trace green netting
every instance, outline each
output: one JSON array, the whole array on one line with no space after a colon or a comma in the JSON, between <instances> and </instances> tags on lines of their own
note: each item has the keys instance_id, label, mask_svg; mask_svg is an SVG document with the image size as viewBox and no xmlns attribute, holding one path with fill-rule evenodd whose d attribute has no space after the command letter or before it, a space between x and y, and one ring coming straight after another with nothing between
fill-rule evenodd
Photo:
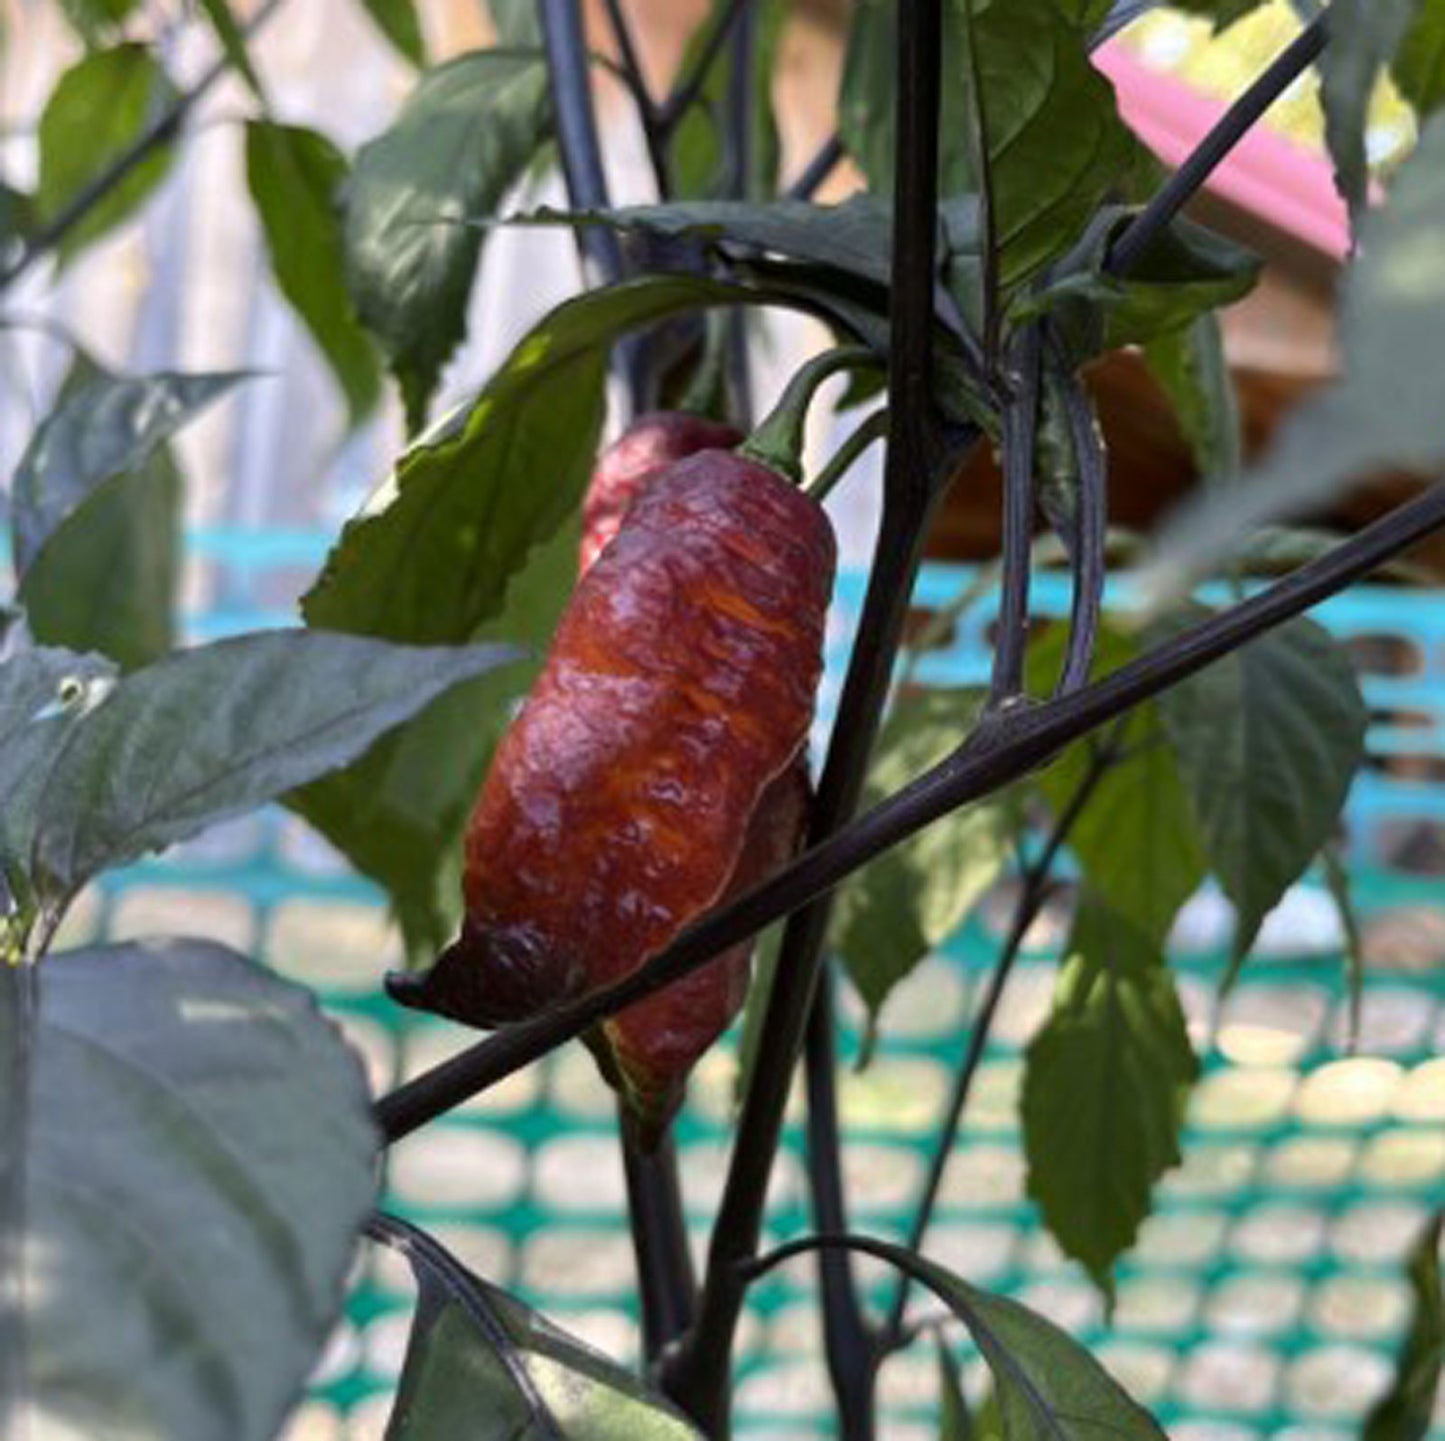
<instances>
[{"instance_id":1,"label":"green netting","mask_svg":"<svg viewBox=\"0 0 1445 1441\"><path fill-rule=\"evenodd\" d=\"M1083 1274L1057 1254L1025 1198L1016 1114L1021 1048L1046 1010L1064 914L1042 916L1000 1014L927 1249L974 1281L1018 1295L1091 1343L1177 1438L1347 1437L1387 1382L1410 1305L1400 1263L1429 1211L1445 1201L1445 996L1445 894L1435 876L1445 855L1441 712L1445 705L1445 621L1436 598L1370 591L1327 606L1322 618L1352 640L1373 705L1372 764L1350 799L1350 845L1373 963L1357 1055L1346 1054L1346 996L1332 903L1313 883L1298 888L1264 934L1267 949L1222 1008L1214 997L1227 929L1216 897L1192 902L1173 955L1206 1073L1194 1098L1184 1166L1164 1182L1158 1209L1121 1271L1117 1310L1109 1323ZM563 1324L623 1358L637 1351L635 1295L611 1100L583 1050L573 1046L396 1148L388 1204L434 1229L481 1273L552 1311ZM296 820L267 811L103 882L68 923L72 939L180 930L223 938L316 987L367 1059L378 1087L426 1066L466 1039L450 1027L400 1016L378 996L381 974L400 959L375 892L351 876ZM887 1010L880 1059L841 1083L847 1170L859 1229L899 1237L922 1179L930 1137L1008 909L1001 895L899 989ZM753 1437L831 1435L809 1268L801 1263L756 1288L739 1345L738 1430ZM309 1438L380 1438L405 1346L412 1286L384 1257L358 1290L292 1435ZM733 1059L723 1048L702 1064L679 1130L684 1188L700 1239L723 1173L732 1115ZM276 619L246 603L315 560L320 538L204 536L200 552L228 570L242 607L201 617L198 635ZM937 1375L930 1348L889 1366L882 1385L888 1438L932 1437ZM807 1229L796 1119L776 1176L770 1224L773 1240ZM932 680L975 680L986 658L987 611L968 616L926 671ZM835 663L844 650L860 580L844 577L833 638ZM926 573L920 605L935 606L961 585L956 571ZM862 1268L881 1298L888 1277ZM1065 599L1046 584L1045 608Z\"/></svg>"}]
</instances>

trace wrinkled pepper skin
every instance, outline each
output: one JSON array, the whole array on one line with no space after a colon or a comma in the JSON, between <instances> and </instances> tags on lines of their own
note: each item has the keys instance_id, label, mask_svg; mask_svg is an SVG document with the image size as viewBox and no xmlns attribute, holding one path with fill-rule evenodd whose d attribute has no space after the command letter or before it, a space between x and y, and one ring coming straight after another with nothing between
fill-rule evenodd
<instances>
[{"instance_id":1,"label":"wrinkled pepper skin","mask_svg":"<svg viewBox=\"0 0 1445 1441\"><path fill-rule=\"evenodd\" d=\"M602 455L592 475L583 504L583 529L579 558L579 573L585 574L616 534L625 513L646 483L661 471L696 452L710 449L730 450L742 442L743 435L730 426L684 412L654 412L638 417Z\"/></svg>"},{"instance_id":2,"label":"wrinkled pepper skin","mask_svg":"<svg viewBox=\"0 0 1445 1441\"><path fill-rule=\"evenodd\" d=\"M635 499L611 479L589 517L616 530L580 579L533 691L500 745L467 830L464 931L408 1000L472 1024L490 1026L528 1016L628 974L728 893L754 885L782 865L798 845L808 798L802 749L812 717L836 553L831 527L820 506L766 466L724 450L704 450L672 465L633 467ZM590 1039L604 1069L648 1134L675 1108L691 1065L735 1016L746 986L750 946L745 946L613 1018Z\"/></svg>"}]
</instances>

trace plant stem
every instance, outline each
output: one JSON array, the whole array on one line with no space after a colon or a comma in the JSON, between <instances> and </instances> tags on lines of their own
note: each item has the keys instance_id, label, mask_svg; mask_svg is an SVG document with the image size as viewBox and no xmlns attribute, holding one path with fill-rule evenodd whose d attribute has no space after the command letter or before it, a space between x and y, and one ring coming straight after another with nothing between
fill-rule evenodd
<instances>
[{"instance_id":1,"label":"plant stem","mask_svg":"<svg viewBox=\"0 0 1445 1441\"><path fill-rule=\"evenodd\" d=\"M658 111L658 126L664 135L669 136L689 109L699 98L707 82L709 73L733 27L744 11L751 6L752 0L729 0L728 4L709 32L690 71L682 75Z\"/></svg>"},{"instance_id":2,"label":"plant stem","mask_svg":"<svg viewBox=\"0 0 1445 1441\"><path fill-rule=\"evenodd\" d=\"M830 889L859 868L945 814L1017 780L1070 743L1349 586L1445 524L1445 486L1436 486L1366 527L1325 556L1313 560L1249 598L1176 635L1077 692L993 718L952 755L834 835L804 852L774 877L689 927L665 950L624 979L531 1020L505 1028L380 1099L374 1113L384 1141L392 1143L520 1069L611 1014L698 969L727 949Z\"/></svg>"},{"instance_id":3,"label":"plant stem","mask_svg":"<svg viewBox=\"0 0 1445 1441\"><path fill-rule=\"evenodd\" d=\"M815 477L804 486L806 493L821 503L846 476L863 453L876 441L886 435L889 422L887 409L880 409L871 413L849 434Z\"/></svg>"},{"instance_id":4,"label":"plant stem","mask_svg":"<svg viewBox=\"0 0 1445 1441\"><path fill-rule=\"evenodd\" d=\"M671 170L665 138L659 124L659 109L648 88L637 51L633 34L620 0L605 0L605 6L620 60L618 72L637 109L639 122L658 194L659 200L667 200L672 192Z\"/></svg>"},{"instance_id":5,"label":"plant stem","mask_svg":"<svg viewBox=\"0 0 1445 1441\"><path fill-rule=\"evenodd\" d=\"M1015 345L1017 361L1012 393L1003 413L1003 469L1002 578L989 705L993 709L1019 701L1024 691L1024 659L1028 636L1028 614L1032 549L1035 453L1040 381L1040 335L1036 324L1023 328Z\"/></svg>"},{"instance_id":6,"label":"plant stem","mask_svg":"<svg viewBox=\"0 0 1445 1441\"><path fill-rule=\"evenodd\" d=\"M642 1315L644 1353L650 1366L691 1326L696 1299L696 1283L688 1241L680 1190L676 1148L669 1128L652 1152L645 1152L636 1145L625 1117L619 1117L629 1205L629 1220L637 1266Z\"/></svg>"},{"instance_id":7,"label":"plant stem","mask_svg":"<svg viewBox=\"0 0 1445 1441\"><path fill-rule=\"evenodd\" d=\"M868 759L887 695L929 517L946 473L932 396L932 333L935 262L941 19L939 0L918 0L899 9L897 165L889 383L890 421L883 512L869 584L811 819L809 840L816 847L846 825L858 806ZM759 1061L741 1111L730 1167L716 1216L696 1327L663 1380L669 1392L713 1437L727 1434L731 1344L744 1294L737 1267L756 1253L790 1082L814 1001L830 913L827 897L796 910L786 925L759 1046ZM824 1291L833 1299L824 1316L829 1366L844 1416L860 1438L871 1434L871 1340L861 1317L847 1257L831 1257L824 1274ZM814 1145L837 1150L840 1140L818 1126Z\"/></svg>"},{"instance_id":8,"label":"plant stem","mask_svg":"<svg viewBox=\"0 0 1445 1441\"><path fill-rule=\"evenodd\" d=\"M1095 752L1092 763L1053 828L1037 858L1023 875L1022 888L1006 940L992 975L980 1010L970 1029L968 1045L954 1083L932 1153L929 1170L917 1205L906 1245L909 1250L921 1251L974 1079L982 1060L999 1004L1028 931L1044 905L1051 885L1053 864L1061 848L1113 758L1103 749ZM879 1341L881 1357L898 1348L911 1278L901 1277Z\"/></svg>"},{"instance_id":9,"label":"plant stem","mask_svg":"<svg viewBox=\"0 0 1445 1441\"><path fill-rule=\"evenodd\" d=\"M69 199L54 216L31 235L16 259L0 273L0 294L6 291L42 258L54 250L83 219L157 149L174 138L193 109L230 70L230 60L223 54L192 86L146 127L136 139ZM267 0L243 29L247 38L253 35L274 15L286 0Z\"/></svg>"},{"instance_id":10,"label":"plant stem","mask_svg":"<svg viewBox=\"0 0 1445 1441\"><path fill-rule=\"evenodd\" d=\"M1243 94L1233 104L1143 210L1115 240L1103 268L1113 275L1126 275L1241 139L1247 134L1280 95L1319 57L1328 42L1327 15L1321 15L1310 23Z\"/></svg>"},{"instance_id":11,"label":"plant stem","mask_svg":"<svg viewBox=\"0 0 1445 1441\"><path fill-rule=\"evenodd\" d=\"M840 136L834 132L823 144L789 188L785 198L797 201L809 201L818 189L843 159L845 153Z\"/></svg>"},{"instance_id":12,"label":"plant stem","mask_svg":"<svg viewBox=\"0 0 1445 1441\"><path fill-rule=\"evenodd\" d=\"M1087 684L1096 645L1106 579L1106 553L1108 516L1107 461L1088 396L1078 374L1060 375L1060 386L1079 482L1075 508L1076 521L1070 559L1073 576L1073 592L1068 645L1058 691L1064 695Z\"/></svg>"}]
</instances>

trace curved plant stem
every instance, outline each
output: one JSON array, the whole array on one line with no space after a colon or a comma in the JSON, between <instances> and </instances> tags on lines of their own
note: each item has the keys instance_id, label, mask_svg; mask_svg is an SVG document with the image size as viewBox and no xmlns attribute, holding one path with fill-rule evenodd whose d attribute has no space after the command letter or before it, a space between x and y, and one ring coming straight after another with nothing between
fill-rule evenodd
<instances>
[{"instance_id":1,"label":"curved plant stem","mask_svg":"<svg viewBox=\"0 0 1445 1441\"><path fill-rule=\"evenodd\" d=\"M846 476L861 456L876 441L886 435L889 424L888 411L880 408L867 416L845 439L834 454L813 479L804 486L806 493L821 503Z\"/></svg>"},{"instance_id":2,"label":"curved plant stem","mask_svg":"<svg viewBox=\"0 0 1445 1441\"><path fill-rule=\"evenodd\" d=\"M691 1326L696 1299L696 1284L680 1191L677 1155L670 1129L651 1153L644 1152L631 1142L625 1118L620 1118L624 1140L623 1155L629 1205L629 1221L637 1264L642 1316L644 1354L651 1365Z\"/></svg>"},{"instance_id":3,"label":"curved plant stem","mask_svg":"<svg viewBox=\"0 0 1445 1441\"><path fill-rule=\"evenodd\" d=\"M1068 646L1057 691L1063 695L1078 689L1088 682L1099 628L1106 577L1106 553L1108 520L1107 459L1084 384L1076 374L1060 375L1059 393L1062 399L1078 477L1074 530L1070 558L1074 581Z\"/></svg>"},{"instance_id":4,"label":"curved plant stem","mask_svg":"<svg viewBox=\"0 0 1445 1441\"><path fill-rule=\"evenodd\" d=\"M658 126L663 135L670 135L690 108L700 97L706 85L709 74L733 28L745 11L751 7L752 0L730 0L710 30L690 70L680 78L658 112Z\"/></svg>"},{"instance_id":5,"label":"curved plant stem","mask_svg":"<svg viewBox=\"0 0 1445 1441\"><path fill-rule=\"evenodd\" d=\"M671 170L665 138L659 123L659 110L649 91L641 65L632 30L620 0L605 0L605 6L620 62L615 71L631 96L638 113L638 118L659 198L667 199L672 191Z\"/></svg>"},{"instance_id":6,"label":"curved plant stem","mask_svg":"<svg viewBox=\"0 0 1445 1441\"><path fill-rule=\"evenodd\" d=\"M997 1009L1028 931L1047 900L1056 856L1113 759L1104 749L1095 752L1092 763L1033 863L1026 870L1007 938L992 973L980 1010L970 1029L969 1038L934 1145L927 1174L905 1244L910 1251L921 1251L974 1079L983 1058ZM897 1348L904 1333L904 1315L911 1278L901 1278L880 1337L880 1351L884 1356Z\"/></svg>"},{"instance_id":7,"label":"curved plant stem","mask_svg":"<svg viewBox=\"0 0 1445 1441\"><path fill-rule=\"evenodd\" d=\"M8 289L44 257L53 251L82 220L145 160L179 133L191 111L230 70L230 59L223 55L184 93L146 127L127 148L75 193L50 220L41 225L29 238L17 257L0 273L0 294ZM243 29L247 38L254 34L279 10L286 0L266 0Z\"/></svg>"},{"instance_id":8,"label":"curved plant stem","mask_svg":"<svg viewBox=\"0 0 1445 1441\"><path fill-rule=\"evenodd\" d=\"M1003 413L1003 476L1002 579L989 704L993 708L1009 705L1021 698L1024 688L1024 656L1027 643L1034 501L1035 446L1039 402L1041 342L1038 327L1030 325L1019 334L1015 349L1015 389Z\"/></svg>"},{"instance_id":9,"label":"curved plant stem","mask_svg":"<svg viewBox=\"0 0 1445 1441\"><path fill-rule=\"evenodd\" d=\"M1328 42L1327 15L1321 15L1311 22L1242 95L1223 116L1143 210L1116 239L1103 267L1112 274L1124 275L1135 267L1145 252L1276 99L1319 57Z\"/></svg>"},{"instance_id":10,"label":"curved plant stem","mask_svg":"<svg viewBox=\"0 0 1445 1441\"><path fill-rule=\"evenodd\" d=\"M842 161L845 153L841 138L835 133L826 140L787 190L785 198L797 201L810 200L816 192Z\"/></svg>"},{"instance_id":11,"label":"curved plant stem","mask_svg":"<svg viewBox=\"0 0 1445 1441\"><path fill-rule=\"evenodd\" d=\"M486 1038L380 1099L374 1113L384 1141L393 1142L522 1068L609 1015L705 965L718 954L827 891L868 862L943 815L1007 785L1042 764L1070 743L1349 586L1445 524L1445 486L1440 484L1383 517L1337 547L1252 596L1174 636L1077 692L994 718L948 758L826 840L811 847L771 879L689 927L667 949L621 981Z\"/></svg>"}]
</instances>

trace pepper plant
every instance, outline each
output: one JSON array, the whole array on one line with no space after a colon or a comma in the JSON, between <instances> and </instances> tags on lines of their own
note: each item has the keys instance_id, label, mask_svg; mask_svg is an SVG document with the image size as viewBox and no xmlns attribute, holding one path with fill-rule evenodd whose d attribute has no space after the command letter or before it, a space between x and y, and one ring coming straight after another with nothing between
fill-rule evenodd
<instances>
[{"instance_id":1,"label":"pepper plant","mask_svg":"<svg viewBox=\"0 0 1445 1441\"><path fill-rule=\"evenodd\" d=\"M946 1435L1153 1437L1160 1427L1075 1340L1038 1315L929 1260L929 1220L1011 970L1068 852L1081 879L1052 1013L1030 1045L1021 1107L1029 1190L1056 1242L1106 1292L1178 1150L1195 1060L1165 948L1180 905L1211 875L1236 909L1232 981L1272 907L1323 852L1363 755L1366 712L1342 650L1306 613L1445 524L1438 484L1337 545L1294 531L1295 570L1260 581L1259 537L1386 466L1436 475L1445 463L1445 161L1440 2L1301 4L1301 31L1175 172L1166 176L1123 125L1091 49L1151 6L1140 0L855 0L835 138L783 186L769 89L787 6L780 0L717 0L666 96L648 88L623 0L607 0L612 60L591 53L578 0L491 1L500 45L431 66L411 0L367 0L366 9L419 73L393 124L349 157L322 132L278 121L248 41L285 3L268 0L243 25L222 0L199 5L217 60L188 90L171 82L140 0L64 0L86 53L58 79L39 119L34 192L0 186L0 295L129 220L173 164L200 102L232 70L249 88L244 170L276 275L360 423L395 382L411 436L386 484L338 538L293 627L175 649L181 478L170 439L245 375L110 373L80 351L9 487L14 589L0 652L0 823L5 963L0 972L0 1434L261 1441L277 1433L342 1305L344 1276L361 1239L405 1254L421 1293L389 1436L727 1436L734 1337L750 1284L781 1264L813 1265L841 1436L877 1435L876 1382L894 1355L929 1339L942 1306L987 1363L992 1402L970 1421L948 1364L941 1406ZM391 984L401 1001L491 1022L444 985L442 953L480 996L496 995L495 955L449 947L462 923L461 842L471 804L574 583L574 517L601 447L611 375L628 413L685 409L746 430L753 418L747 318L754 307L790 307L825 320L839 346L742 447L790 469L817 370L848 367L856 430L821 474L798 477L817 497L882 439L882 513L860 618L797 852L681 916L670 938L540 999L447 1061L377 1099L305 990L204 938L60 949L66 910L95 876L271 800L292 808L388 893L413 969ZM618 1013L716 965L776 922L776 945L753 981L734 1143L701 1274L693 1275L665 1112L622 1129L646 1352L637 1372L585 1349L403 1219L373 1212L384 1149L577 1037L627 1034ZM1299 409L1261 463L1243 466L1217 313L1254 283L1253 259L1181 211L1276 96L1318 66L1330 149L1358 234L1340 308L1340 377ZM1013 879L1014 911L967 1037L905 1243L851 1227L836 1098L838 986L855 987L876 1031L887 994L1000 878ZM970 451L995 448L1004 477L996 639L989 684L975 691L920 686L904 624L930 525ZM1178 408L1205 480L1182 514L1118 568L1108 535L1108 463L1081 368L1120 346L1138 347ZM542 318L465 406L430 421L484 245L498 220L572 228L592 284ZM1436 1224L1414 1263L1420 1307L1396 1389L1363 1424L1370 1437L1424 1436L1441 1356ZM798 1067L803 1068L812 1232L764 1253L765 1194ZM606 181L590 76L602 66L623 82L645 140L654 193L614 198ZM1364 155L1367 102L1386 69L1421 119L1415 150L1374 201ZM1068 620L1031 626L1038 512L1072 580ZM516 180L555 153L570 197L566 212L501 213ZM890 1305L875 1313L854 1271L859 1252L897 1272ZM845 157L865 184L837 206L811 198ZM1189 0L1220 27L1254 8L1249 0ZM607 549L584 584L604 600L622 551ZM734 755L723 745L674 777L685 789ZM725 723L767 726L743 689ZM1113 571L1134 597L1120 612L1104 605ZM1223 581L1224 604L1197 599L1204 579ZM790 740L756 783L797 755ZM618 831L641 810L615 801Z\"/></svg>"}]
</instances>

